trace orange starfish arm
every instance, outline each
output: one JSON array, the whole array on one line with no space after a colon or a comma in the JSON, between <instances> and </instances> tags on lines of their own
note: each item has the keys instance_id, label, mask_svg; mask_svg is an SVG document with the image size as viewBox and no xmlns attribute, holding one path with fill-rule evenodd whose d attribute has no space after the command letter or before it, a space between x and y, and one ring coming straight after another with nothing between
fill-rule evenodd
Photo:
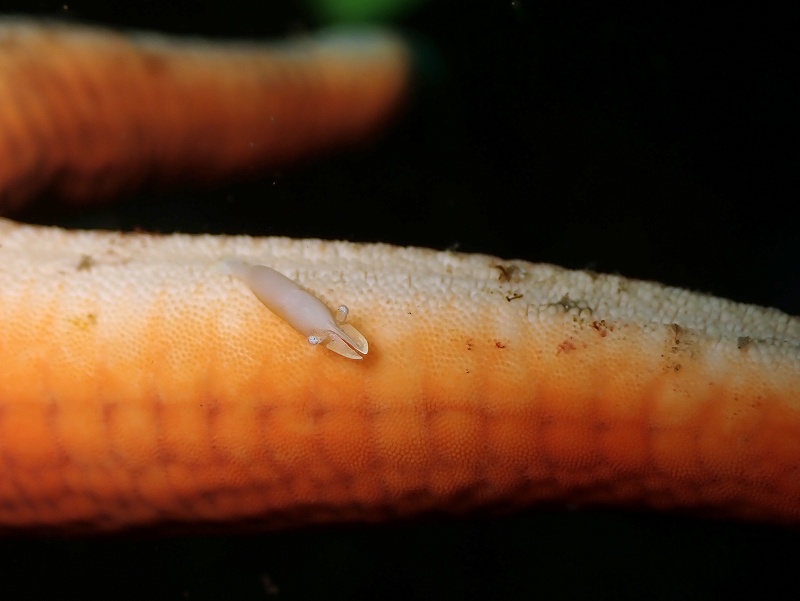
<instances>
[{"instance_id":1,"label":"orange starfish arm","mask_svg":"<svg viewBox=\"0 0 800 601\"><path fill-rule=\"evenodd\" d=\"M800 524L800 320L781 313L653 284L517 261L386 246L268 238L68 232L1 221L0 234L0 523L5 527L55 526L107 529L141 525L242 520L268 526L348 520L373 520L439 510L454 512L548 502L670 508ZM216 260L231 255L270 266L291 277L330 306L350 306L350 321L369 339L370 351L363 361L350 361L313 345L262 305L241 281L212 269Z\"/></svg>"},{"instance_id":2,"label":"orange starfish arm","mask_svg":"<svg viewBox=\"0 0 800 601\"><path fill-rule=\"evenodd\" d=\"M308 38L280 44L213 44L199 40L178 41L151 34L129 36L86 27L36 24L6 19L0 29L0 213L13 213L33 199L49 196L74 204L107 199L145 185L179 181L211 182L234 176L262 177L264 168L279 166L324 150L359 141L375 133L399 107L407 90L410 66L407 51L396 37L383 33Z\"/></svg>"}]
</instances>

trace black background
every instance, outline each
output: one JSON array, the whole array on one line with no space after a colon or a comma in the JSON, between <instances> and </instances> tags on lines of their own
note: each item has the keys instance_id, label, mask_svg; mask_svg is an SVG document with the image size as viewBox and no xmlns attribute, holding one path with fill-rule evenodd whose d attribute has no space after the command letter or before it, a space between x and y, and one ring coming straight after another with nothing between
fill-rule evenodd
<instances>
[{"instance_id":1,"label":"black background","mask_svg":"<svg viewBox=\"0 0 800 601\"><path fill-rule=\"evenodd\" d=\"M797 35L800 13L743 6L718 10L669 2L652 2L609 8L588 3L515 1L451 2L434 0L394 25L413 39L427 66L411 108L375 146L341 153L291 170L263 174L262 180L199 191L178 189L156 199L151 194L79 216L59 216L55 222L67 226L332 238L447 248L619 273L800 313L800 240L795 212L799 195ZM122 537L74 540L0 538L0 595L18 596L199 599L257 599L267 597L266 576L278 587L278 598L695 599L791 596L800 590L795 570L800 544L798 530L652 514L565 510L532 512L500 519L430 520L408 524L323 528L251 536L179 537ZM286 2L209 1L203 2L93 2L0 4L2 11L209 37L277 38L318 27L303 7Z\"/></svg>"}]
</instances>

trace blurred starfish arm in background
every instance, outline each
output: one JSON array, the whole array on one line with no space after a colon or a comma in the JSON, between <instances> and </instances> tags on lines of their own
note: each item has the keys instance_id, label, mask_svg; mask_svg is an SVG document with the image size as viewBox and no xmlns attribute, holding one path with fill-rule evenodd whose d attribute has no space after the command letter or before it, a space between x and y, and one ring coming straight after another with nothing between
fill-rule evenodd
<instances>
[{"instance_id":1,"label":"blurred starfish arm in background","mask_svg":"<svg viewBox=\"0 0 800 601\"><path fill-rule=\"evenodd\" d=\"M281 44L210 43L202 40L175 40L154 34L128 36L96 28L6 20L0 26L0 210L7 215L17 212L29 202L53 197L77 206L131 193L146 184L162 186L171 182L205 184L233 178L262 176L266 168L274 168L348 144L361 143L381 130L403 102L410 79L410 58L402 42L390 33L369 30L301 38Z\"/></svg>"},{"instance_id":2,"label":"blurred starfish arm in background","mask_svg":"<svg viewBox=\"0 0 800 601\"><path fill-rule=\"evenodd\" d=\"M794 524L800 520L800 320L781 313L654 284L498 258L377 245L270 238L103 233L21 225L3 219L0 232L0 527L107 530L148 525L246 522L266 526L390 518L443 510L450 513L548 503L675 509ZM14 24L6 27L0 79L4 128L0 197L9 213L48 193L76 203L117 195L143 183L201 178L210 181L248 172L373 134L400 105L409 79L408 55L397 42L380 41L377 61L368 60L345 43L306 46L306 51L215 48L66 28ZM352 322L369 339L369 356L357 363L315 347L261 305L243 283L212 269L220 258L231 255L268 265L295 280L331 307L347 304ZM56 55L31 50L58 46Z\"/></svg>"}]
</instances>

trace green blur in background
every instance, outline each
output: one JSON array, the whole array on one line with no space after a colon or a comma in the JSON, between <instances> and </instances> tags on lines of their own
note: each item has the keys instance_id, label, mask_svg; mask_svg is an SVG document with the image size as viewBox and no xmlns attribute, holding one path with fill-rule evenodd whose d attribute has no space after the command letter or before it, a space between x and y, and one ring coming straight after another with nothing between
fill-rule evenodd
<instances>
[{"instance_id":1,"label":"green blur in background","mask_svg":"<svg viewBox=\"0 0 800 601\"><path fill-rule=\"evenodd\" d=\"M307 7L322 21L328 23L354 23L377 22L392 20L403 16L425 2L425 0L306 0Z\"/></svg>"}]
</instances>

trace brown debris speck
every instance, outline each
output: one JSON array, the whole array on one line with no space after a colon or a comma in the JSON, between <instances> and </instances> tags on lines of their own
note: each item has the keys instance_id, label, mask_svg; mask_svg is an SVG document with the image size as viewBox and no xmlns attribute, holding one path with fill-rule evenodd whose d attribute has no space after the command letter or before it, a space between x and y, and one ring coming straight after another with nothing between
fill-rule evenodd
<instances>
[{"instance_id":1,"label":"brown debris speck","mask_svg":"<svg viewBox=\"0 0 800 601\"><path fill-rule=\"evenodd\" d=\"M80 259L76 268L77 271L89 271L95 264L94 259L89 255L83 254Z\"/></svg>"},{"instance_id":2,"label":"brown debris speck","mask_svg":"<svg viewBox=\"0 0 800 601\"><path fill-rule=\"evenodd\" d=\"M494 268L498 269L499 272L498 279L499 282L509 282L513 281L518 280L520 275L520 270L518 266L512 265L507 265L495 264Z\"/></svg>"},{"instance_id":3,"label":"brown debris speck","mask_svg":"<svg viewBox=\"0 0 800 601\"><path fill-rule=\"evenodd\" d=\"M575 344L571 340L567 339L559 344L557 348L557 354L565 353L565 354L570 352L576 349Z\"/></svg>"}]
</instances>

